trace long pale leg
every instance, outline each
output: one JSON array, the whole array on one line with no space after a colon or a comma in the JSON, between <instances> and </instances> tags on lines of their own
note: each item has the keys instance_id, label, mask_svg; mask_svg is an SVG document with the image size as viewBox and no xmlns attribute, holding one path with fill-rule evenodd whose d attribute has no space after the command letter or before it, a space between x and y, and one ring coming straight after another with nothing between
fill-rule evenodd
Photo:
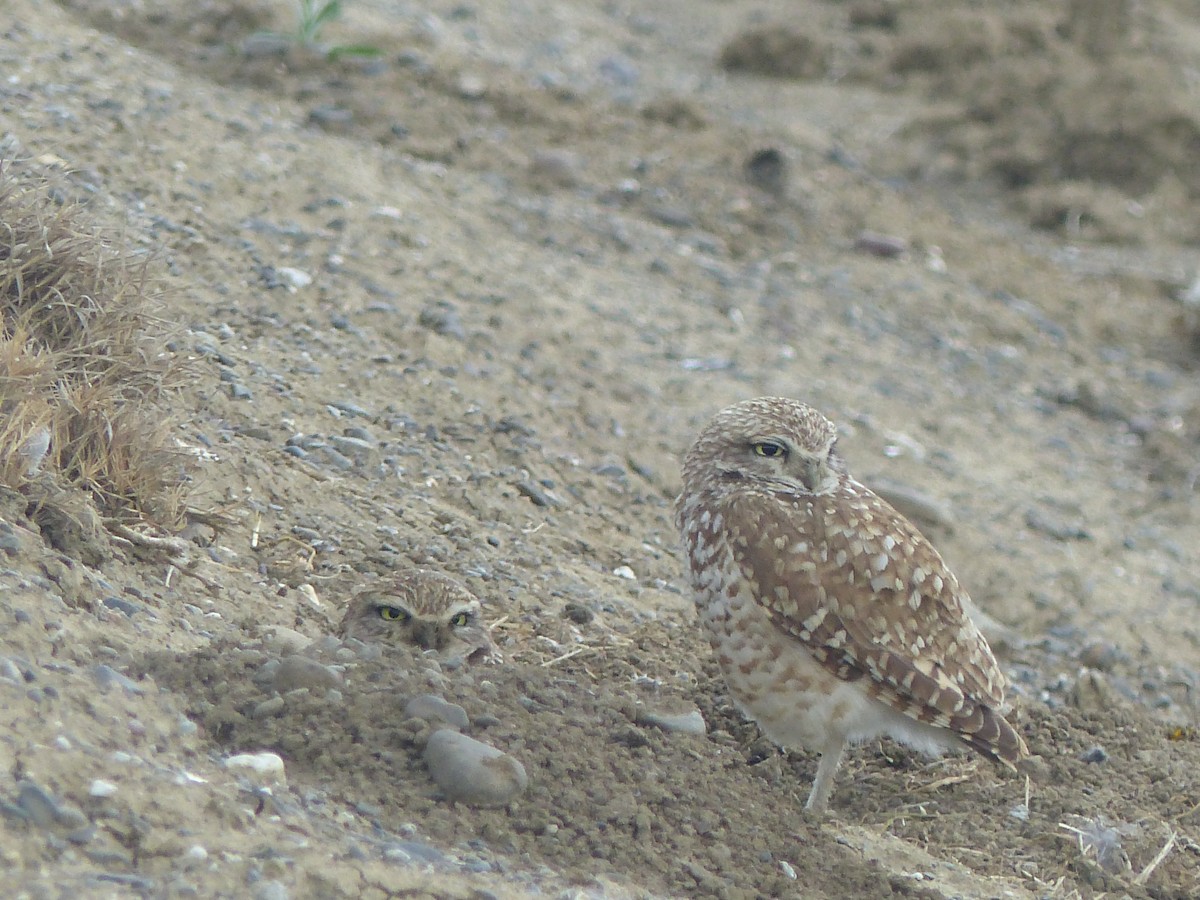
<instances>
[{"instance_id":1,"label":"long pale leg","mask_svg":"<svg viewBox=\"0 0 1200 900\"><path fill-rule=\"evenodd\" d=\"M845 741L841 737L830 740L823 749L814 782L805 806L806 810L812 813L822 813L826 810L845 748Z\"/></svg>"}]
</instances>

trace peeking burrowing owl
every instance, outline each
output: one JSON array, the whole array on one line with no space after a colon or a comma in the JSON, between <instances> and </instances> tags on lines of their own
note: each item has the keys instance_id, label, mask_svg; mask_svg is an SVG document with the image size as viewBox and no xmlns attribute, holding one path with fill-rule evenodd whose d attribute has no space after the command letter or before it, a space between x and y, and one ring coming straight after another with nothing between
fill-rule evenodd
<instances>
[{"instance_id":1,"label":"peeking burrowing owl","mask_svg":"<svg viewBox=\"0 0 1200 900\"><path fill-rule=\"evenodd\" d=\"M700 614L735 702L779 746L815 750L822 755L806 807L814 812L825 810L846 744L886 735L933 755L962 743L1009 767L1028 752L1021 737L1000 714L1006 682L985 639L963 610L966 594L933 546L897 510L850 477L835 450L836 426L811 407L786 398L762 398L736 404L715 415L688 452L676 512Z\"/></svg>"},{"instance_id":2,"label":"peeking burrowing owl","mask_svg":"<svg viewBox=\"0 0 1200 900\"><path fill-rule=\"evenodd\" d=\"M409 645L424 651L431 651L441 661L461 659L471 662L499 658L483 618L480 601L460 582L444 574L422 569L406 569L359 591L350 602L340 626L340 636L376 643Z\"/></svg>"}]
</instances>

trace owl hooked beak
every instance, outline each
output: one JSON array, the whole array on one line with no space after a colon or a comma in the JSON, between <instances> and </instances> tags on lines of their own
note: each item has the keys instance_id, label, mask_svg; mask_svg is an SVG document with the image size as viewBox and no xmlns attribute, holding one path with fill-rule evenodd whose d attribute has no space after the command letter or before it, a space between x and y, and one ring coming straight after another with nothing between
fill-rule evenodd
<instances>
[{"instance_id":1,"label":"owl hooked beak","mask_svg":"<svg viewBox=\"0 0 1200 900\"><path fill-rule=\"evenodd\" d=\"M440 623L429 621L418 621L413 629L412 633L414 641L423 649L440 651L446 648L449 642L449 635L444 627Z\"/></svg>"},{"instance_id":2,"label":"owl hooked beak","mask_svg":"<svg viewBox=\"0 0 1200 900\"><path fill-rule=\"evenodd\" d=\"M805 459L801 467L800 478L806 489L811 492L816 492L824 480L827 470L822 460L816 459Z\"/></svg>"}]
</instances>

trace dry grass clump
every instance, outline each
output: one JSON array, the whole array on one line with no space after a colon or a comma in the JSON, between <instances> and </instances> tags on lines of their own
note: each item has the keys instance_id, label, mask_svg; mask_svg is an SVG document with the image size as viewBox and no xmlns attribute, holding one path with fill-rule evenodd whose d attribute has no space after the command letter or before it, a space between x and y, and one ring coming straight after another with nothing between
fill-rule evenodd
<instances>
[{"instance_id":1,"label":"dry grass clump","mask_svg":"<svg viewBox=\"0 0 1200 900\"><path fill-rule=\"evenodd\" d=\"M53 183L43 176L15 172L10 164L0 166L0 483L27 496L31 512L45 503L48 490L74 486L87 490L101 516L118 520L144 519L167 528L178 524L184 509L184 459L172 446L163 402L175 382L176 366L166 348L166 329L155 313L157 303L149 284L146 259L119 248L86 220L79 206L59 206L52 198Z\"/></svg>"}]
</instances>

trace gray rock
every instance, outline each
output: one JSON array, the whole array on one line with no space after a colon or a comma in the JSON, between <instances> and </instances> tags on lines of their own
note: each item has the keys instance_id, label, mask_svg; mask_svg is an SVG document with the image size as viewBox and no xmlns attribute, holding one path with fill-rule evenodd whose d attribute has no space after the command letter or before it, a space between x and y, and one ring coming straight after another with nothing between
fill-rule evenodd
<instances>
[{"instance_id":1,"label":"gray rock","mask_svg":"<svg viewBox=\"0 0 1200 900\"><path fill-rule=\"evenodd\" d=\"M115 686L121 687L129 695L140 695L145 692L138 684L106 664L98 664L91 671L93 678L102 691L106 692Z\"/></svg>"},{"instance_id":2,"label":"gray rock","mask_svg":"<svg viewBox=\"0 0 1200 900\"><path fill-rule=\"evenodd\" d=\"M316 661L300 655L292 655L283 658L275 669L271 681L275 690L282 694L301 688L307 688L322 692L330 688L339 687L342 682L341 675L335 670Z\"/></svg>"},{"instance_id":3,"label":"gray rock","mask_svg":"<svg viewBox=\"0 0 1200 900\"><path fill-rule=\"evenodd\" d=\"M416 718L435 723L447 725L459 731L467 728L470 723L467 713L461 706L450 703L442 698L432 694L423 694L412 698L406 705L404 711L404 718Z\"/></svg>"},{"instance_id":4,"label":"gray rock","mask_svg":"<svg viewBox=\"0 0 1200 900\"><path fill-rule=\"evenodd\" d=\"M277 695L256 705L251 712L251 717L257 719L270 718L278 715L283 712L286 702L282 696Z\"/></svg>"},{"instance_id":5,"label":"gray rock","mask_svg":"<svg viewBox=\"0 0 1200 900\"><path fill-rule=\"evenodd\" d=\"M476 806L502 806L519 796L527 787L528 779L523 765L516 759L489 745L449 729L441 729L431 734L424 752L424 760L434 780L448 799Z\"/></svg>"},{"instance_id":6,"label":"gray rock","mask_svg":"<svg viewBox=\"0 0 1200 900\"><path fill-rule=\"evenodd\" d=\"M17 806L30 821L44 829L59 827L71 831L87 828L89 821L84 813L72 805L63 803L33 781L27 779L21 781L18 787Z\"/></svg>"},{"instance_id":7,"label":"gray rock","mask_svg":"<svg viewBox=\"0 0 1200 900\"><path fill-rule=\"evenodd\" d=\"M287 887L282 882L275 880L267 880L258 883L254 888L253 895L256 900L288 900L290 895Z\"/></svg>"},{"instance_id":8,"label":"gray rock","mask_svg":"<svg viewBox=\"0 0 1200 900\"><path fill-rule=\"evenodd\" d=\"M654 726L668 732L702 736L706 734L706 724L699 710L693 710L687 713L675 714L670 714L647 711L640 712L636 720L638 724Z\"/></svg>"}]
</instances>

